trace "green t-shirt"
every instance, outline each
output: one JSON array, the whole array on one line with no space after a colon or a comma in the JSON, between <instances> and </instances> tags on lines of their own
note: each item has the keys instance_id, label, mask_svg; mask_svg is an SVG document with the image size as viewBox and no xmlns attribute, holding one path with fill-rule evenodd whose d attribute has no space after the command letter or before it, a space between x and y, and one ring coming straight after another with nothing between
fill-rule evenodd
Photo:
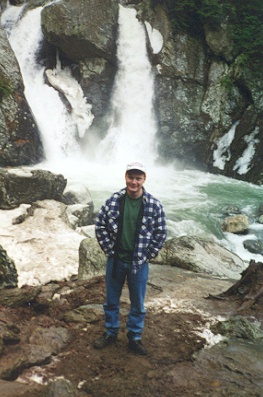
<instances>
[{"instance_id":1,"label":"green t-shirt","mask_svg":"<svg viewBox=\"0 0 263 397\"><path fill-rule=\"evenodd\" d=\"M122 233L120 243L120 248L118 254L118 258L128 263L132 263L134 247L136 227L140 209L142 202L142 196L136 199L133 199L127 195L126 195L125 199L123 219Z\"/></svg>"}]
</instances>

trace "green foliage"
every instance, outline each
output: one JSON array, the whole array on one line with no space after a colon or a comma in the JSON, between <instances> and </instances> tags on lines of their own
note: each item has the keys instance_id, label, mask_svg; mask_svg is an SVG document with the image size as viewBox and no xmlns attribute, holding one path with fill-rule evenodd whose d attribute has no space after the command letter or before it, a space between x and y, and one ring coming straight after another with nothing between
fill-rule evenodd
<instances>
[{"instance_id":1,"label":"green foliage","mask_svg":"<svg viewBox=\"0 0 263 397\"><path fill-rule=\"evenodd\" d=\"M212 28L217 29L220 23L223 21L224 17L224 11L223 4L219 2L216 0L203 0L202 2L201 0L200 8L196 10L197 14L199 14L203 22L210 26Z\"/></svg>"},{"instance_id":2,"label":"green foliage","mask_svg":"<svg viewBox=\"0 0 263 397\"><path fill-rule=\"evenodd\" d=\"M229 21L233 28L233 34L232 38L235 44L238 54L244 54L248 60L254 57L262 57L263 37L263 0L152 0L152 5L162 4L166 9L170 17L175 34L178 32L186 32L192 35L201 37L204 36L204 26L208 26L211 29L217 30L222 23Z\"/></svg>"},{"instance_id":3,"label":"green foliage","mask_svg":"<svg viewBox=\"0 0 263 397\"><path fill-rule=\"evenodd\" d=\"M263 4L262 0L250 0L249 2L245 2L236 0L236 20L234 25L234 29L233 38L239 53L245 53L248 57L252 57L255 55L262 55L263 43Z\"/></svg>"},{"instance_id":4,"label":"green foliage","mask_svg":"<svg viewBox=\"0 0 263 397\"><path fill-rule=\"evenodd\" d=\"M221 79L220 83L222 87L226 89L226 92L230 93L233 87L233 80L229 77L231 76L225 76Z\"/></svg>"},{"instance_id":5,"label":"green foliage","mask_svg":"<svg viewBox=\"0 0 263 397\"><path fill-rule=\"evenodd\" d=\"M159 3L163 3L171 17L171 21L174 32L178 32L183 31L187 32L192 35L197 36L202 36L203 32L202 23L199 14L197 13L197 9L196 0L160 0Z\"/></svg>"}]
</instances>

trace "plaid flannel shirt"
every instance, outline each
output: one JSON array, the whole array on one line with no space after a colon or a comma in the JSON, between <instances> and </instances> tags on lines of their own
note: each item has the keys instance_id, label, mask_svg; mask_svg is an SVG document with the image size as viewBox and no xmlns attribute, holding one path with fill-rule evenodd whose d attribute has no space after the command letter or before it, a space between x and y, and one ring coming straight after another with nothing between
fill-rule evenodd
<instances>
[{"instance_id":1,"label":"plaid flannel shirt","mask_svg":"<svg viewBox=\"0 0 263 397\"><path fill-rule=\"evenodd\" d=\"M135 246L132 266L135 274L143 263L147 262L156 256L164 244L167 235L165 215L162 204L143 188L143 215L140 227L137 241L135 242ZM115 253L114 249L118 230L118 222L120 215L120 208L119 201L126 193L126 187L118 192L114 193L105 203L101 208L97 217L95 227L96 236L101 248L108 257L113 257Z\"/></svg>"}]
</instances>

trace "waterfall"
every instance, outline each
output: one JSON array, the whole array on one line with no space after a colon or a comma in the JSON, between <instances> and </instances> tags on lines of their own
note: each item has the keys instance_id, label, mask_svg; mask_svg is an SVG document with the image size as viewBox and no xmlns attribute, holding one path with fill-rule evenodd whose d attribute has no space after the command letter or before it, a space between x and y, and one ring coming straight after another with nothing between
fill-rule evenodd
<instances>
[{"instance_id":1,"label":"waterfall","mask_svg":"<svg viewBox=\"0 0 263 397\"><path fill-rule=\"evenodd\" d=\"M259 131L260 130L258 126L255 128L250 135L245 135L244 139L247 144L247 148L245 149L243 153L237 161L233 168L235 171L236 169L239 174L246 174L250 169L252 165L253 155L254 157L255 151L255 147L260 141L256 138L255 138Z\"/></svg>"},{"instance_id":2,"label":"waterfall","mask_svg":"<svg viewBox=\"0 0 263 397\"><path fill-rule=\"evenodd\" d=\"M138 160L147 163L147 172L146 189L163 202L167 218L169 238L185 235L194 236L213 236L246 260L253 259L262 261L262 255L253 255L244 249L243 240L250 237L223 233L220 227L222 209L226 206L238 206L253 219L257 207L262 201L262 188L216 175L212 175L194 170L176 171L173 166L163 167L154 165L156 157L156 122L153 109L154 93L154 77L147 53L145 34L147 30L153 53L157 53L163 45L162 38L147 22L145 27L136 17L136 11L132 8L119 6L119 33L117 46L118 66L111 103L110 126L103 140L94 149L96 162L85 157L82 145L82 137L89 133L89 127L93 119L90 106L86 101L81 88L68 69L62 68L58 58L56 68L45 72L45 68L37 63L37 55L43 39L41 28L41 12L44 7L38 7L23 14L23 7L9 6L0 18L21 68L25 89L25 95L40 131L47 160L44 164L38 164L37 167L64 174L67 179L67 190L83 191L83 196L87 197L86 192L89 188L96 211L112 192L123 187L125 165L130 161ZM236 123L227 134L218 143L218 147L214 154L214 166L223 169L230 156L228 149L235 134ZM236 165L239 174L249 168L258 129L247 137L248 149ZM263 226L256 224L250 227L251 238L263 236ZM70 112L61 97L61 91L70 105Z\"/></svg>"},{"instance_id":3,"label":"waterfall","mask_svg":"<svg viewBox=\"0 0 263 397\"><path fill-rule=\"evenodd\" d=\"M25 87L25 95L31 108L41 134L47 162L58 162L64 158L78 157L80 153L81 138L86 134L93 120L93 116L80 87L68 69L62 69L59 60L55 69L45 71L45 68L37 63L36 55L40 48L43 37L41 29L41 6L29 11L20 19L23 7L9 6L8 10L2 15L2 23L8 34L10 43L17 58L21 69ZM105 138L100 144L96 151L96 160L101 164L114 160L114 164L122 164L135 159L145 162L150 165L154 162L156 150L155 138L156 126L153 108L154 92L154 78L146 47L146 28L136 17L136 10L132 8L126 8L119 5L119 34L117 46L118 67L111 104L110 127ZM73 111L69 112L60 97L59 92L63 92ZM161 41L159 37L156 41L159 47ZM51 85L46 84L45 76Z\"/></svg>"},{"instance_id":4,"label":"waterfall","mask_svg":"<svg viewBox=\"0 0 263 397\"><path fill-rule=\"evenodd\" d=\"M41 134L47 162L54 163L59 162L63 159L74 156L80 156L80 150L79 139L83 136L91 123L93 119L90 107L86 102L81 89L76 80L71 76L70 71L66 69L62 70L58 59L56 69L46 71L46 76L52 86L48 85L45 80L45 67L37 63L37 54L41 46L43 39L43 35L41 29L41 12L44 7L39 7L28 11L22 16L24 6L20 7L14 6L9 6L2 16L1 22L6 31L9 41L19 63L25 88L25 96L31 109ZM71 106L71 111L68 110L64 100L62 102L59 92L64 94Z\"/></svg>"},{"instance_id":5,"label":"waterfall","mask_svg":"<svg viewBox=\"0 0 263 397\"><path fill-rule=\"evenodd\" d=\"M147 55L145 31L145 27L136 17L136 10L130 8L126 8L120 5L119 12L119 33L117 46L118 68L112 100L111 124L106 137L101 143L98 149L97 157L100 161L117 159L118 163L124 163L136 159L150 164L154 161L156 149L155 144L156 123L153 109L154 89L154 79L150 62Z\"/></svg>"}]
</instances>

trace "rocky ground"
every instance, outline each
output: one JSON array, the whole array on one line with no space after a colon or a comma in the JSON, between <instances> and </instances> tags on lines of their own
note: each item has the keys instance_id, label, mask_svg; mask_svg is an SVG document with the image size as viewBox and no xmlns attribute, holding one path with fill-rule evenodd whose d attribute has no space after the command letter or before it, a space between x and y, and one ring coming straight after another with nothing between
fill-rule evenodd
<instances>
[{"instance_id":1,"label":"rocky ground","mask_svg":"<svg viewBox=\"0 0 263 397\"><path fill-rule=\"evenodd\" d=\"M101 351L95 350L92 345L95 338L103 332L103 317L102 306L105 294L103 277L97 277L89 281L78 282L76 278L69 281L50 283L43 287L22 288L19 295L16 289L2 290L0 296L0 325L3 337L2 352L0 359L0 383L1 397L108 397L151 397L156 396L173 397L203 396L215 397L230 396L263 397L263 349L261 336L252 339L243 333L218 344L216 332L212 333L209 326L223 318L239 318L238 309L241 303L234 299L206 299L212 295L217 295L229 289L234 282L200 274L196 274L172 267L152 266L148 289L146 326L143 340L149 351L149 356L139 357L128 351L125 325L128 309L128 298L126 286L123 293L121 319L122 326L117 343ZM262 321L262 311L254 308L241 317L251 322Z\"/></svg>"}]
</instances>

